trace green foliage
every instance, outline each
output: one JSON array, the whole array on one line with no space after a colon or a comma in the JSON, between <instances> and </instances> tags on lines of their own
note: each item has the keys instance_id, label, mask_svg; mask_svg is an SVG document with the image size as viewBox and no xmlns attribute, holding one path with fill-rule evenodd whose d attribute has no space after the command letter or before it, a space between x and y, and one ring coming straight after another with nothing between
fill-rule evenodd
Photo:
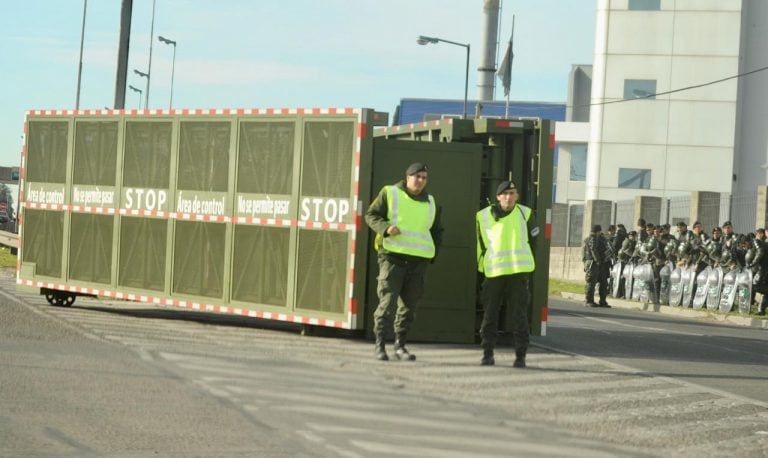
<instances>
[{"instance_id":1,"label":"green foliage","mask_svg":"<svg viewBox=\"0 0 768 458\"><path fill-rule=\"evenodd\" d=\"M10 253L10 248L4 246L0 246L0 268L4 268L11 267L15 268L17 261L17 256Z\"/></svg>"},{"instance_id":2,"label":"green foliage","mask_svg":"<svg viewBox=\"0 0 768 458\"><path fill-rule=\"evenodd\" d=\"M584 283L582 282L568 281L550 278L549 281L549 295L556 296L560 296L561 292L567 292L571 293L584 294Z\"/></svg>"}]
</instances>

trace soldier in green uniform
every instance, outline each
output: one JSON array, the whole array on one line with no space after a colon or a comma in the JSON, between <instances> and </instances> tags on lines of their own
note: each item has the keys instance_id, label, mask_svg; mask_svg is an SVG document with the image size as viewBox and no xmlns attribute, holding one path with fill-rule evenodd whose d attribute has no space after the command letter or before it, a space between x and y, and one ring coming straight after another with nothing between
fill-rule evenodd
<instances>
[{"instance_id":1,"label":"soldier in green uniform","mask_svg":"<svg viewBox=\"0 0 768 458\"><path fill-rule=\"evenodd\" d=\"M476 213L476 231L478 266L478 271L483 273L482 298L484 313L480 331L483 354L480 365L495 365L494 352L498 328L499 311L505 302L512 318L513 334L516 356L513 367L526 368L526 355L529 342L529 326L527 314L528 298L527 274L534 271L535 265L531 243L539 233L539 229L535 224L531 209L517 202L519 195L514 184L510 181L504 181L497 187L496 194L498 204L488 206Z\"/></svg>"},{"instance_id":2,"label":"soldier in green uniform","mask_svg":"<svg viewBox=\"0 0 768 458\"><path fill-rule=\"evenodd\" d=\"M646 230L646 220L642 218L639 218L636 223L637 240L638 244L643 243L648 236Z\"/></svg>"},{"instance_id":3,"label":"soldier in green uniform","mask_svg":"<svg viewBox=\"0 0 768 458\"><path fill-rule=\"evenodd\" d=\"M442 229L439 219L439 210L433 197L426 192L428 175L426 164L414 163L407 168L405 179L394 185L384 187L368 208L365 217L367 225L377 234L374 242L378 255L379 272L377 289L379 304L374 313L375 358L384 361L389 359L385 349L385 328L392 325L394 314L395 356L401 360L413 361L416 357L405 348L407 336L413 321L417 305L423 294L426 268L435 255L440 245Z\"/></svg>"},{"instance_id":4,"label":"soldier in green uniform","mask_svg":"<svg viewBox=\"0 0 768 458\"><path fill-rule=\"evenodd\" d=\"M582 249L582 260L584 264L585 278L585 305L591 307L610 307L606 300L607 292L607 287L610 265L608 242L602 234L602 229L600 225L593 225L590 236L584 239ZM594 298L595 289L598 283L599 303L595 303Z\"/></svg>"},{"instance_id":5,"label":"soldier in green uniform","mask_svg":"<svg viewBox=\"0 0 768 458\"><path fill-rule=\"evenodd\" d=\"M755 303L755 296L757 292L762 292L768 290L765 275L766 273L765 268L768 257L766 251L768 247L766 243L766 233L764 228L759 228L755 230L755 235L751 242L751 246L747 256L745 256L746 264L746 268L750 269L753 275L753 285L751 303ZM766 310L759 307L758 314L763 315Z\"/></svg>"},{"instance_id":6,"label":"soldier in green uniform","mask_svg":"<svg viewBox=\"0 0 768 458\"><path fill-rule=\"evenodd\" d=\"M722 231L720 227L715 227L712 231L712 235L705 246L705 250L707 255L707 262L711 267L715 268L720 266L719 262L722 254L722 248L723 244L722 239Z\"/></svg>"}]
</instances>

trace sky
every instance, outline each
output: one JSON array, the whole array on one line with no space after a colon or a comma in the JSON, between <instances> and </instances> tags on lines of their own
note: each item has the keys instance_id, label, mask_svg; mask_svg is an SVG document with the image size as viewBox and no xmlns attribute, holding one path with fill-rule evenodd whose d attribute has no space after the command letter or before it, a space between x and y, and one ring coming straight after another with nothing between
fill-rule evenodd
<instances>
[{"instance_id":1,"label":"sky","mask_svg":"<svg viewBox=\"0 0 768 458\"><path fill-rule=\"evenodd\" d=\"M393 114L401 98L463 99L466 49L445 43L418 46L416 37L423 34L470 45L469 99L476 98L482 34L483 0L155 0L149 107L169 109L173 47L157 40L158 34L177 42L173 88L173 108L245 108L342 107L371 108ZM5 0L0 18L0 166L19 166L25 111L35 109L75 109L84 0ZM502 0L499 61L505 49L515 19L511 100L561 102L566 100L568 75L573 64L591 64L593 55L596 0ZM121 0L87 0L80 102L80 109L101 109L114 106ZM128 83L146 92L146 80L132 73L134 69L148 73L153 0L134 0L129 55ZM144 107L144 93L126 92L126 109ZM503 93L497 79L497 99Z\"/></svg>"}]
</instances>

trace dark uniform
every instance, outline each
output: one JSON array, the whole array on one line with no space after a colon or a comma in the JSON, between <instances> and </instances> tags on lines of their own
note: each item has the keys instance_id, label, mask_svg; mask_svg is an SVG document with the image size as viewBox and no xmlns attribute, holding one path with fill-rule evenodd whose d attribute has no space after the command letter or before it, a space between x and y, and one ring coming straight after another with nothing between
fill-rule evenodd
<instances>
[{"instance_id":1,"label":"dark uniform","mask_svg":"<svg viewBox=\"0 0 768 458\"><path fill-rule=\"evenodd\" d=\"M722 236L722 232L719 227L715 227L712 232L712 236L703 247L707 255L707 262L711 267L715 268L720 266L720 260L722 253L723 245Z\"/></svg>"},{"instance_id":2,"label":"dark uniform","mask_svg":"<svg viewBox=\"0 0 768 458\"><path fill-rule=\"evenodd\" d=\"M606 239L602 234L600 225L596 225L592 227L592 233L583 241L582 254L582 259L584 263L585 279L585 305L592 307L611 307L606 303L607 287L610 267L610 263L608 243ZM595 303L594 298L595 289L598 283L599 285L598 291L599 295L599 303Z\"/></svg>"},{"instance_id":3,"label":"dark uniform","mask_svg":"<svg viewBox=\"0 0 768 458\"><path fill-rule=\"evenodd\" d=\"M526 366L525 359L529 342L528 301L528 273L535 269L535 262L530 244L539 232L530 208L517 203L517 190L511 181L503 181L497 188L497 198L501 204L495 204L480 211L476 214L477 226L476 230L478 265L478 269L484 276L481 293L484 312L480 330L483 352L482 365L495 365L494 350L497 336L499 313L502 306L506 303L508 313L512 316L513 334L516 356L513 366L521 368ZM508 208L508 212L502 208L502 204Z\"/></svg>"},{"instance_id":4,"label":"dark uniform","mask_svg":"<svg viewBox=\"0 0 768 458\"><path fill-rule=\"evenodd\" d=\"M754 242L756 251L756 259L753 260L754 284L753 292L758 292L762 294L761 302L758 305L757 315L764 315L768 306L768 242L766 242L766 231L763 227L756 230L756 237Z\"/></svg>"},{"instance_id":5,"label":"dark uniform","mask_svg":"<svg viewBox=\"0 0 768 458\"><path fill-rule=\"evenodd\" d=\"M399 359L414 360L415 356L409 353L405 348L406 339L414 318L416 307L423 294L426 268L433 257L396 252L386 248L387 242L383 239L390 237L404 237L400 234L391 236L387 233L389 228L398 224L390 213L393 202L388 202L388 191L386 186L372 202L365 215L366 224L376 233L375 247L378 252L379 273L377 289L379 304L374 314L375 354L378 360L387 360L384 338L386 328L392 324L394 314L395 354ZM432 205L435 203L424 189L419 195L411 195L407 190L405 181L401 181L394 185L399 195L406 195L405 199ZM435 207L434 219L429 229L435 253L440 245L442 229L439 218L441 212ZM426 166L416 162L406 169L407 179L421 172L426 172ZM401 214L400 218L407 217Z\"/></svg>"}]
</instances>

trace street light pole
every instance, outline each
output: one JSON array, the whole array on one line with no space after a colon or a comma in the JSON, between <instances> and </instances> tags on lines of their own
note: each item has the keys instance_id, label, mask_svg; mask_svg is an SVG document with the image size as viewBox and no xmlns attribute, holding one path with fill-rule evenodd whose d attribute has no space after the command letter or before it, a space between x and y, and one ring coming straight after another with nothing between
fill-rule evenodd
<instances>
[{"instance_id":1,"label":"street light pole","mask_svg":"<svg viewBox=\"0 0 768 458\"><path fill-rule=\"evenodd\" d=\"M82 68L83 58L84 38L84 34L86 18L87 4L87 0L84 0L83 13L82 25L81 30L81 38L78 70L77 83L76 101L75 110L79 109L80 100L81 84Z\"/></svg>"},{"instance_id":2,"label":"street light pole","mask_svg":"<svg viewBox=\"0 0 768 458\"><path fill-rule=\"evenodd\" d=\"M470 54L470 44L465 44L443 39L435 37L431 37L420 35L417 39L417 43L420 45L435 44L439 42L442 42L466 48L466 60L465 81L464 102L462 120L467 118L468 83L468 78Z\"/></svg>"},{"instance_id":3,"label":"street light pole","mask_svg":"<svg viewBox=\"0 0 768 458\"><path fill-rule=\"evenodd\" d=\"M173 91L174 80L175 66L175 62L176 48L177 42L173 40L166 38L162 36L158 36L158 40L163 43L174 46L173 47L172 72L171 77L170 98L169 105L169 109L172 109Z\"/></svg>"},{"instance_id":4,"label":"street light pole","mask_svg":"<svg viewBox=\"0 0 768 458\"><path fill-rule=\"evenodd\" d=\"M129 89L133 91L138 93L139 97L139 104L138 108L141 109L142 90L137 88L132 85L129 85Z\"/></svg>"},{"instance_id":5,"label":"street light pole","mask_svg":"<svg viewBox=\"0 0 768 458\"><path fill-rule=\"evenodd\" d=\"M148 107L148 97L146 97L147 94L149 90L149 81L150 77L149 73L145 73L140 71L136 69L134 69L134 73L141 77L147 78L146 79L146 85L145 100L145 104L144 108L147 109Z\"/></svg>"},{"instance_id":6,"label":"street light pole","mask_svg":"<svg viewBox=\"0 0 768 458\"><path fill-rule=\"evenodd\" d=\"M150 36L149 59L148 68L146 76L147 78L147 85L145 95L145 109L148 109L149 94L150 84L150 79L152 63L153 37L154 30L155 12L155 8L156 0L153 0L152 9Z\"/></svg>"}]
</instances>

